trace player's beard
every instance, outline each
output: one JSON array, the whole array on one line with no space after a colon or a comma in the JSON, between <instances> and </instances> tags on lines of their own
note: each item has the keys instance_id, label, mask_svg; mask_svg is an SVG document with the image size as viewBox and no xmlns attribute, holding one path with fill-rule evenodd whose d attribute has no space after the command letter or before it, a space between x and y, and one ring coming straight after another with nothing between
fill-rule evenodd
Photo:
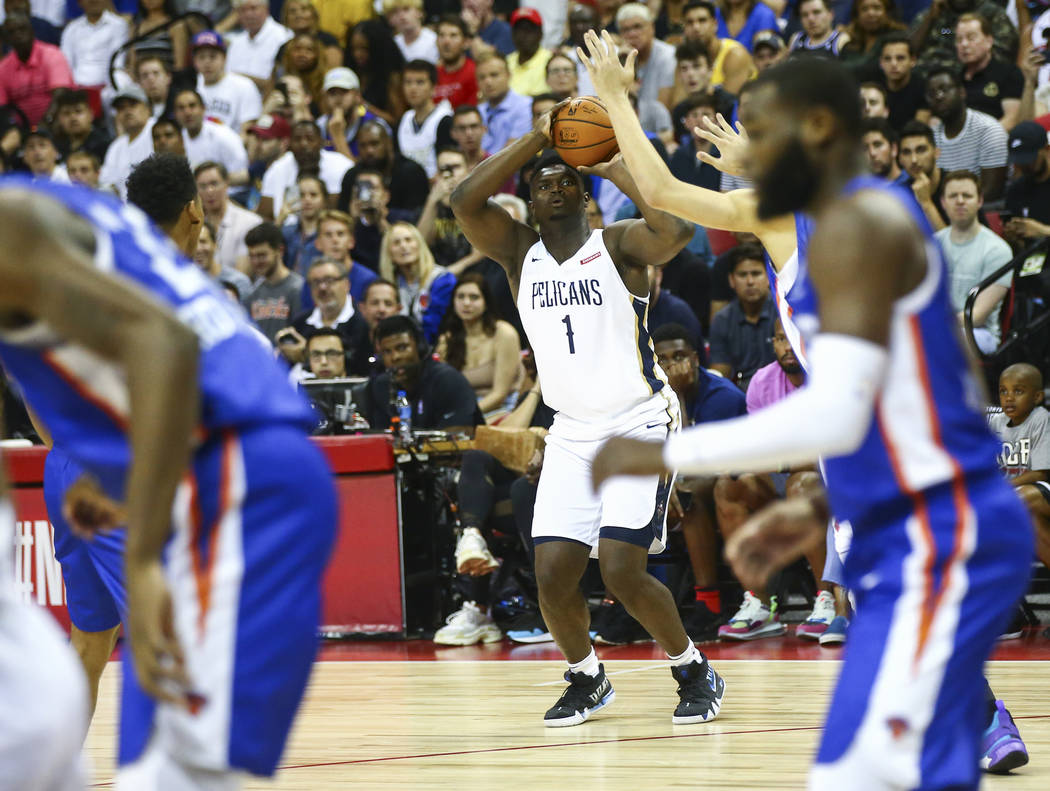
<instances>
[{"instance_id":1,"label":"player's beard","mask_svg":"<svg viewBox=\"0 0 1050 791\"><path fill-rule=\"evenodd\" d=\"M816 193L818 186L817 167L800 141L796 139L787 144L775 163L755 181L758 197L757 214L759 219L764 221L798 211L808 206Z\"/></svg>"}]
</instances>

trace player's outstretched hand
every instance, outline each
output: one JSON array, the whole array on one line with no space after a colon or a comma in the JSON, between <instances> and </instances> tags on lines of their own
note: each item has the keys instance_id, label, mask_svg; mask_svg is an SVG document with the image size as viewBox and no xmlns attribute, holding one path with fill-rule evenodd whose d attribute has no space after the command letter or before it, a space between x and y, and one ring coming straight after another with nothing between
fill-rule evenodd
<instances>
[{"instance_id":1,"label":"player's outstretched hand","mask_svg":"<svg viewBox=\"0 0 1050 791\"><path fill-rule=\"evenodd\" d=\"M795 497L790 499L776 502L758 512L730 537L726 545L726 556L739 580L747 588L764 588L770 574L787 566L810 549L826 539L827 520L807 497Z\"/></svg>"},{"instance_id":2,"label":"player's outstretched hand","mask_svg":"<svg viewBox=\"0 0 1050 791\"><path fill-rule=\"evenodd\" d=\"M666 474L668 471L663 460L663 443L657 443L625 438L614 438L607 441L599 450L592 464L592 479L593 487L596 492L608 478L619 475L641 476Z\"/></svg>"},{"instance_id":3,"label":"player's outstretched hand","mask_svg":"<svg viewBox=\"0 0 1050 791\"><path fill-rule=\"evenodd\" d=\"M86 474L80 477L68 488L63 504L63 515L73 532L83 538L90 538L99 531L114 529L126 522L126 515L122 504L108 497L94 478Z\"/></svg>"},{"instance_id":4,"label":"player's outstretched hand","mask_svg":"<svg viewBox=\"0 0 1050 791\"><path fill-rule=\"evenodd\" d=\"M190 683L185 671L184 658L175 633L172 602L160 560L133 561L129 559L126 565L126 580L128 604L128 629L135 670L140 684L145 692L155 699L181 707L188 707L191 703Z\"/></svg>"},{"instance_id":5,"label":"player's outstretched hand","mask_svg":"<svg viewBox=\"0 0 1050 791\"><path fill-rule=\"evenodd\" d=\"M624 64L620 63L617 45L608 31L602 31L601 38L593 29L585 33L586 53L580 46L576 49L580 62L584 64L590 76L592 83L599 98L610 99L619 94L627 94L633 86L635 81L635 63L638 52L632 49L628 55Z\"/></svg>"},{"instance_id":6,"label":"player's outstretched hand","mask_svg":"<svg viewBox=\"0 0 1050 791\"><path fill-rule=\"evenodd\" d=\"M703 118L703 127L695 127L694 132L703 139L713 144L718 150L720 156L714 157L708 152L701 151L697 155L698 159L729 175L741 177L745 176L745 163L749 139L745 129L739 122L735 130L721 114L717 114L716 119Z\"/></svg>"}]
</instances>

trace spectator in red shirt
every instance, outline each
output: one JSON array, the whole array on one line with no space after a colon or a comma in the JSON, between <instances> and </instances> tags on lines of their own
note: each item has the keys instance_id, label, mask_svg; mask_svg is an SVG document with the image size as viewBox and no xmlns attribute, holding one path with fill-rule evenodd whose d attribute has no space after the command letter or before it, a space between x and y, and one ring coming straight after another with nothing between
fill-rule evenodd
<instances>
[{"instance_id":1,"label":"spectator in red shirt","mask_svg":"<svg viewBox=\"0 0 1050 791\"><path fill-rule=\"evenodd\" d=\"M441 17L437 26L437 46L439 54L439 62L437 66L438 78L434 93L434 102L440 105L441 99L448 99L453 108L465 105L475 105L478 100L478 89L475 70L475 62L466 56L466 51L470 41L467 25L461 17L455 14L446 14Z\"/></svg>"},{"instance_id":2,"label":"spectator in red shirt","mask_svg":"<svg viewBox=\"0 0 1050 791\"><path fill-rule=\"evenodd\" d=\"M13 14L8 16L3 25L4 37L12 48L11 52L0 61L0 104L14 103L26 115L30 126L37 125L45 114L51 100L51 93L55 88L72 87L73 79L69 65L59 47L35 40L30 17L24 14Z\"/></svg>"}]
</instances>

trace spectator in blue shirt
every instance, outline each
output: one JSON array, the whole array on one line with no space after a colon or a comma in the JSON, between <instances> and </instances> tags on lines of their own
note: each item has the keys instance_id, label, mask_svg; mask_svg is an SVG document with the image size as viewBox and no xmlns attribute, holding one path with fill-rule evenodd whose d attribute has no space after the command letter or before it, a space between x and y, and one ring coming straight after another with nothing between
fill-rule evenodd
<instances>
[{"instance_id":1,"label":"spectator in blue shirt","mask_svg":"<svg viewBox=\"0 0 1050 791\"><path fill-rule=\"evenodd\" d=\"M462 16L476 37L503 56L509 55L514 49L510 25L504 20L493 15L493 0L462 0ZM480 56L481 52L474 52L474 56Z\"/></svg>"},{"instance_id":2,"label":"spectator in blue shirt","mask_svg":"<svg viewBox=\"0 0 1050 791\"><path fill-rule=\"evenodd\" d=\"M652 330L651 334L658 362L667 376L672 388L679 397L682 407L682 418L683 426L726 419L746 414L746 399L744 393L727 379L702 367L698 350L692 343L689 330L679 324L669 323Z\"/></svg>"},{"instance_id":3,"label":"spectator in blue shirt","mask_svg":"<svg viewBox=\"0 0 1050 791\"><path fill-rule=\"evenodd\" d=\"M722 0L716 10L717 34L719 38L731 38L739 42L751 53L755 34L763 31L780 32L775 12L768 6L758 0Z\"/></svg>"},{"instance_id":4,"label":"spectator in blue shirt","mask_svg":"<svg viewBox=\"0 0 1050 791\"><path fill-rule=\"evenodd\" d=\"M713 514L713 494L715 478L710 477L678 478L669 511L671 517L678 516L695 579L695 601L688 612L683 612L683 623L690 638L697 641L715 639L719 625L724 622L717 576L718 541ZM747 414L744 394L729 381L702 368L696 348L689 341L689 333L682 325L666 324L651 333L658 362L682 404L682 426L733 418Z\"/></svg>"},{"instance_id":5,"label":"spectator in blue shirt","mask_svg":"<svg viewBox=\"0 0 1050 791\"><path fill-rule=\"evenodd\" d=\"M477 106L487 129L481 143L483 150L493 154L498 152L510 141L528 133L532 128L532 100L513 91L509 88L510 74L506 61L501 55L490 54L479 57L476 66L476 77L482 102Z\"/></svg>"}]
</instances>

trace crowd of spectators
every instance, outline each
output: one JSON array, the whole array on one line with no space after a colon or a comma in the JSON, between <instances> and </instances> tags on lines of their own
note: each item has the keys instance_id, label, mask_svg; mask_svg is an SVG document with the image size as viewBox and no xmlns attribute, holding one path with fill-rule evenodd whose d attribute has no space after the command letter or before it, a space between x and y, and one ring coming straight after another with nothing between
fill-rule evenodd
<instances>
[{"instance_id":1,"label":"crowd of spectators","mask_svg":"<svg viewBox=\"0 0 1050 791\"><path fill-rule=\"evenodd\" d=\"M514 428L550 424L507 278L500 266L471 249L448 204L451 193L473 167L525 133L557 101L593 90L576 51L588 29L606 29L638 55L633 100L644 130L678 179L718 192L749 186L712 165L719 152L697 130L719 113L732 124L756 74L789 57L837 58L855 71L866 122L862 152L872 174L910 190L935 231L948 263L952 298L961 318L968 291L1050 231L1050 66L1047 62L1050 10L1045 0L613 0L539 0L521 7L511 0L227 0L4 0L0 65L0 167L41 180L80 184L124 197L128 172L155 151L183 154L194 170L205 220L195 262L238 301L296 378L369 377L359 412L376 429L390 425L392 389L407 390L417 427L440 429L499 422ZM754 236L696 227L691 244L664 267L651 267L649 326L689 421L720 419L751 409L755 382L797 385L805 375L785 367L763 249ZM699 602L715 617L721 612L710 556L701 563L708 521L728 531L733 521L716 481L690 483L689 507L674 509L688 542ZM1000 309L1013 284L1009 271L984 290L973 309L974 342L987 353L1001 343ZM610 182L589 176L591 228L638 215L637 208ZM473 574L498 568L483 539L484 517L467 526L460 567ZM529 222L527 167L495 199L516 219ZM484 601L451 624L455 636L492 637ZM489 458L471 458L468 480L515 480ZM526 512L535 470L513 491ZM764 591L752 607L770 607ZM777 495L762 481L761 497Z\"/></svg>"}]
</instances>

